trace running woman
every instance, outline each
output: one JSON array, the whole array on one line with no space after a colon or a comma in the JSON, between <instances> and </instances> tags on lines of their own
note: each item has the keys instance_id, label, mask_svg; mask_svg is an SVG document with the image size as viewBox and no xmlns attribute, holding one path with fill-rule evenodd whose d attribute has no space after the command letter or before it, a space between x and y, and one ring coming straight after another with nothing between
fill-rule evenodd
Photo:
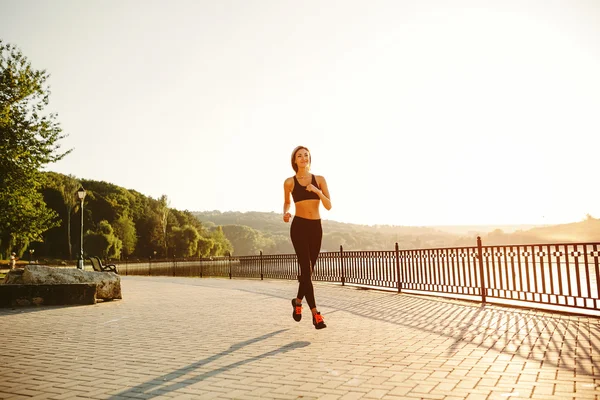
<instances>
[{"instance_id":1,"label":"running woman","mask_svg":"<svg viewBox=\"0 0 600 400\"><path fill-rule=\"evenodd\" d=\"M322 329L326 327L323 317L317 309L311 275L319 254L322 240L322 228L319 210L321 202L327 210L331 209L330 197L326 181L323 176L314 175L310 172L311 160L310 152L305 146L299 146L294 149L291 158L291 164L296 174L284 181L284 195L283 220L287 223L292 219L290 230L290 235L300 267L300 277L297 297L292 299L293 315L294 320L298 322L302 319L302 300L305 296L312 313L313 324L316 329ZM290 194L293 199L295 206L295 214L293 218L289 211L290 207Z\"/></svg>"}]
</instances>

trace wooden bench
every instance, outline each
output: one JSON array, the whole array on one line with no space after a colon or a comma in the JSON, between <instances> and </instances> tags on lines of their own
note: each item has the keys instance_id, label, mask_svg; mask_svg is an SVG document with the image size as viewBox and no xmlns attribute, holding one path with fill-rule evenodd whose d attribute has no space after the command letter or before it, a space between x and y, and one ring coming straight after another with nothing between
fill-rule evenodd
<instances>
[{"instance_id":1,"label":"wooden bench","mask_svg":"<svg viewBox=\"0 0 600 400\"><path fill-rule=\"evenodd\" d=\"M118 274L118 271L116 265L114 264L103 265L102 262L99 257L93 256L92 256L88 258L92 264L94 271L101 272L113 272Z\"/></svg>"}]
</instances>

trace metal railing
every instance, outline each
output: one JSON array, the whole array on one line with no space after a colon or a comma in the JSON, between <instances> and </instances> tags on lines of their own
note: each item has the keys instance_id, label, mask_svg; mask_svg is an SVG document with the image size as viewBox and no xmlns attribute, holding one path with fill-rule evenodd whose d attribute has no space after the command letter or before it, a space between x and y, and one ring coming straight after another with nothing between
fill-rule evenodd
<instances>
[{"instance_id":1,"label":"metal railing","mask_svg":"<svg viewBox=\"0 0 600 400\"><path fill-rule=\"evenodd\" d=\"M484 302L497 302L532 307L558 308L562 311L600 310L600 292L599 243L567 243L483 246L478 236L476 246L447 248L400 250L397 243L392 251L344 251L341 245L339 252L321 252L313 272L313 280L350 285L355 285L384 290L446 296ZM146 262L125 262L118 265L122 275L152 275L276 279L296 280L300 272L295 254L259 254L259 255L214 257L209 259L194 259L150 260Z\"/></svg>"}]
</instances>

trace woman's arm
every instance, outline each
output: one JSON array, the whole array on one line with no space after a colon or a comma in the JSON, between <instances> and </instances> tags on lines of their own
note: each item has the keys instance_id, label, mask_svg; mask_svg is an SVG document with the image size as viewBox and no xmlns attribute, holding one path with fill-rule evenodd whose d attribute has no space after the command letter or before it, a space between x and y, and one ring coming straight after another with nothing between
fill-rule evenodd
<instances>
[{"instance_id":1,"label":"woman's arm","mask_svg":"<svg viewBox=\"0 0 600 400\"><path fill-rule=\"evenodd\" d=\"M332 206L330 198L330 194L328 188L325 178L321 176L316 176L317 183L320 187L320 190L311 184L307 185L307 190L315 192L319 197L324 206L328 210L330 210Z\"/></svg>"},{"instance_id":2,"label":"woman's arm","mask_svg":"<svg viewBox=\"0 0 600 400\"><path fill-rule=\"evenodd\" d=\"M283 218L284 222L289 222L291 215L289 212L290 206L291 205L290 200L290 196L291 192L293 189L293 179L291 178L287 178L284 182L284 193Z\"/></svg>"}]
</instances>

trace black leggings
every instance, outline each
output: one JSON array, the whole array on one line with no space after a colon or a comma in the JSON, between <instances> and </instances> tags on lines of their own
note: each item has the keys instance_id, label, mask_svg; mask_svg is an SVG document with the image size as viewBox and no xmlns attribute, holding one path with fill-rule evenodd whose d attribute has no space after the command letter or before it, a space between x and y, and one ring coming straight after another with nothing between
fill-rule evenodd
<instances>
[{"instance_id":1,"label":"black leggings","mask_svg":"<svg viewBox=\"0 0 600 400\"><path fill-rule=\"evenodd\" d=\"M320 219L313 220L295 216L293 219L290 230L291 238L300 267L300 279L297 298L301 300L305 297L310 308L316 308L313 286L311 276L313 268L316 263L320 250L322 238L322 228Z\"/></svg>"}]
</instances>

